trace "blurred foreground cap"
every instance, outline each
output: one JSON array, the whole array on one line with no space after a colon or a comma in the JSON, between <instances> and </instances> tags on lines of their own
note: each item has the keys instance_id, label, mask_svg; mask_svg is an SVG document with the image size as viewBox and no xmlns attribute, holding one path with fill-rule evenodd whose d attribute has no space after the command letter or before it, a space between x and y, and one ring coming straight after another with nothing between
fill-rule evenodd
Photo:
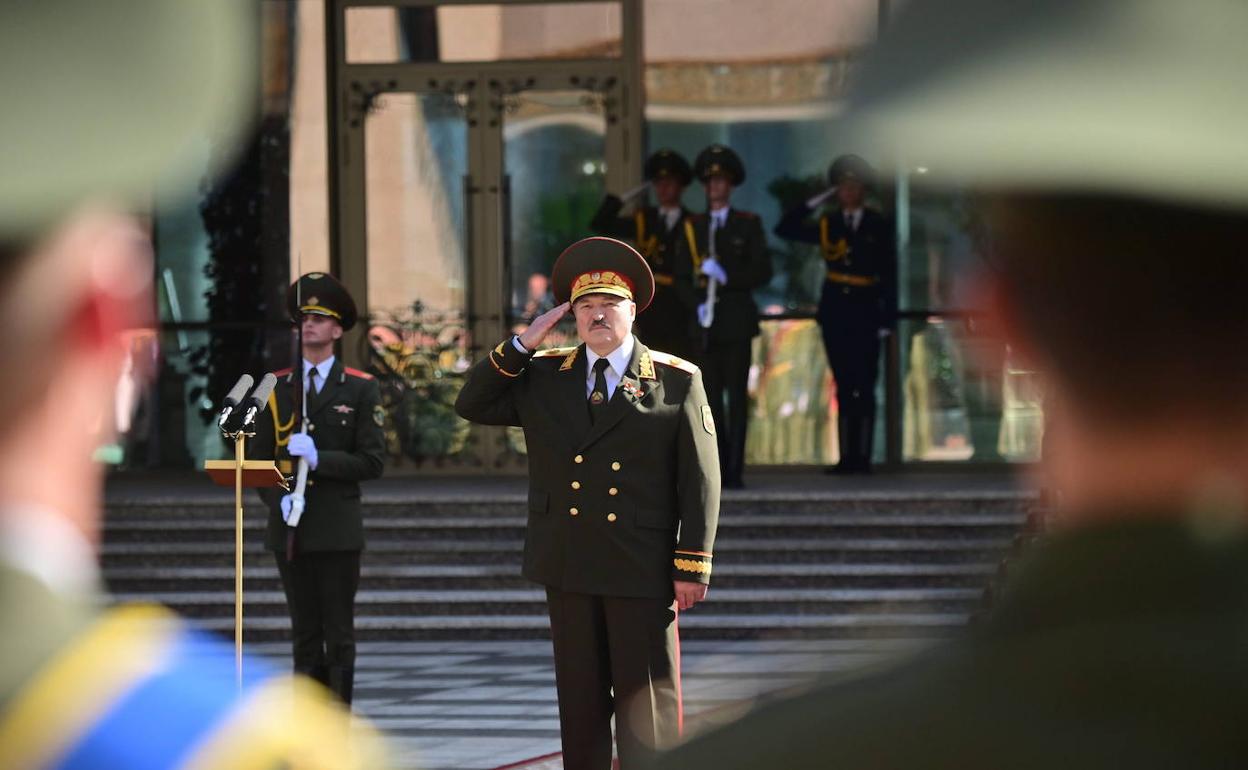
<instances>
[{"instance_id":1,"label":"blurred foreground cap","mask_svg":"<svg viewBox=\"0 0 1248 770\"><path fill-rule=\"evenodd\" d=\"M132 201L150 196L154 184L169 195L194 191L202 177L205 135L218 147L232 146L257 98L251 84L257 71L255 39L259 16L255 3L242 0L124 0L112 1L41 0L0 4L0 236L19 235L43 226L81 202L97 197Z\"/></svg>"},{"instance_id":2,"label":"blurred foreground cap","mask_svg":"<svg viewBox=\"0 0 1248 770\"><path fill-rule=\"evenodd\" d=\"M950 179L986 187L1038 188L1125 193L1221 205L1248 206L1248 94L1243 85L1248 67L1248 2L1231 0L910 0L890 23L863 64L849 98L846 140L875 155L886 153Z\"/></svg>"}]
</instances>

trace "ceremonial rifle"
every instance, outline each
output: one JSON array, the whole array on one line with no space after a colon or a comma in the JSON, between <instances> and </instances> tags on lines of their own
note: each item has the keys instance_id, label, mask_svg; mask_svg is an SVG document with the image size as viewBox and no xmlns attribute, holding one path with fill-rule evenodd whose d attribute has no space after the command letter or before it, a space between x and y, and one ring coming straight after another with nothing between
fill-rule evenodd
<instances>
[{"instance_id":1,"label":"ceremonial rifle","mask_svg":"<svg viewBox=\"0 0 1248 770\"><path fill-rule=\"evenodd\" d=\"M295 412L291 435L305 431L307 419L307 396L303 375L303 347L302 290L301 255L297 259L297 269L299 276L296 281L296 305L295 332L292 336L293 343L291 381L293 387L292 402ZM287 524L286 558L289 562L294 559L296 530L305 507L305 494L308 471L308 464L306 458L300 456L297 466L294 488L291 493L291 509Z\"/></svg>"}]
</instances>

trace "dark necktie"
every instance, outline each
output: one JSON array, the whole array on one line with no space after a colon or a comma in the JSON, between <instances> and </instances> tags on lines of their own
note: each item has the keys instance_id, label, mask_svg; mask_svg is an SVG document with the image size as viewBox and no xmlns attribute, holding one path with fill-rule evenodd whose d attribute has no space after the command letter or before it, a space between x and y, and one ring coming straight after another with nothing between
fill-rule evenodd
<instances>
[{"instance_id":1,"label":"dark necktie","mask_svg":"<svg viewBox=\"0 0 1248 770\"><path fill-rule=\"evenodd\" d=\"M608 399L605 372L610 362L605 358L599 358L594 364L595 377L593 389L588 400L591 423L595 422L605 411Z\"/></svg>"},{"instance_id":2,"label":"dark necktie","mask_svg":"<svg viewBox=\"0 0 1248 770\"><path fill-rule=\"evenodd\" d=\"M308 388L309 395L317 395L319 388L317 381L319 373L318 368L314 366L309 369L308 376Z\"/></svg>"},{"instance_id":3,"label":"dark necktie","mask_svg":"<svg viewBox=\"0 0 1248 770\"><path fill-rule=\"evenodd\" d=\"M855 218L854 214L848 212L845 216L845 224L847 229L851 232L855 232L856 230L855 225L854 227Z\"/></svg>"}]
</instances>

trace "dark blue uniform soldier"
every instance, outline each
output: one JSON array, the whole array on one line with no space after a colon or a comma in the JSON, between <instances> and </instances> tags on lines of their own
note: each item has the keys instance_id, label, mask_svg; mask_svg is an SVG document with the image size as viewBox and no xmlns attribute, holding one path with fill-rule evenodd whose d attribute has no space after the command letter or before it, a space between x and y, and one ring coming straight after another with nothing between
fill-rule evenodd
<instances>
[{"instance_id":1,"label":"dark blue uniform soldier","mask_svg":"<svg viewBox=\"0 0 1248 770\"><path fill-rule=\"evenodd\" d=\"M894 224L881 214L864 206L865 194L874 175L868 163L857 155L842 155L830 166L829 179L834 188L788 211L773 230L781 238L820 245L826 265L826 274L817 315L822 331L827 359L837 385L840 462L836 469L845 473L866 473L870 472L876 408L875 391L883 333L894 325L896 313L896 253ZM813 220L812 215L827 196L835 194L837 208Z\"/></svg>"}]
</instances>

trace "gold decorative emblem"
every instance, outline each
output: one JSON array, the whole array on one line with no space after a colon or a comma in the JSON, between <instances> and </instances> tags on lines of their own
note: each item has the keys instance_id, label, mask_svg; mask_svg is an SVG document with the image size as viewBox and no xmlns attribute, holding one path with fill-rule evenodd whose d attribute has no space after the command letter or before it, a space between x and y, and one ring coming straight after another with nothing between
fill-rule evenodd
<instances>
[{"instance_id":1,"label":"gold decorative emblem","mask_svg":"<svg viewBox=\"0 0 1248 770\"><path fill-rule=\"evenodd\" d=\"M573 282L570 299L574 301L585 294L596 293L605 293L628 299L634 298L631 284L625 277L613 271L596 271L582 274Z\"/></svg>"},{"instance_id":2,"label":"gold decorative emblem","mask_svg":"<svg viewBox=\"0 0 1248 770\"><path fill-rule=\"evenodd\" d=\"M314 296L306 299L306 304L314 306L320 304L319 298Z\"/></svg>"},{"instance_id":3,"label":"gold decorative emblem","mask_svg":"<svg viewBox=\"0 0 1248 770\"><path fill-rule=\"evenodd\" d=\"M605 400L605 396L600 392L596 391L592 393L590 399L590 403L594 405L601 405Z\"/></svg>"},{"instance_id":4,"label":"gold decorative emblem","mask_svg":"<svg viewBox=\"0 0 1248 770\"><path fill-rule=\"evenodd\" d=\"M565 357L559 368L559 371L570 371L573 367L579 348L573 348L571 352Z\"/></svg>"},{"instance_id":5,"label":"gold decorative emblem","mask_svg":"<svg viewBox=\"0 0 1248 770\"><path fill-rule=\"evenodd\" d=\"M645 351L640 355L638 363L639 378L645 380L656 380L657 376L654 368L654 364L649 351Z\"/></svg>"},{"instance_id":6,"label":"gold decorative emblem","mask_svg":"<svg viewBox=\"0 0 1248 770\"><path fill-rule=\"evenodd\" d=\"M715 429L713 415L710 406L705 404L701 406L702 422L706 432L714 437L715 434Z\"/></svg>"}]
</instances>

